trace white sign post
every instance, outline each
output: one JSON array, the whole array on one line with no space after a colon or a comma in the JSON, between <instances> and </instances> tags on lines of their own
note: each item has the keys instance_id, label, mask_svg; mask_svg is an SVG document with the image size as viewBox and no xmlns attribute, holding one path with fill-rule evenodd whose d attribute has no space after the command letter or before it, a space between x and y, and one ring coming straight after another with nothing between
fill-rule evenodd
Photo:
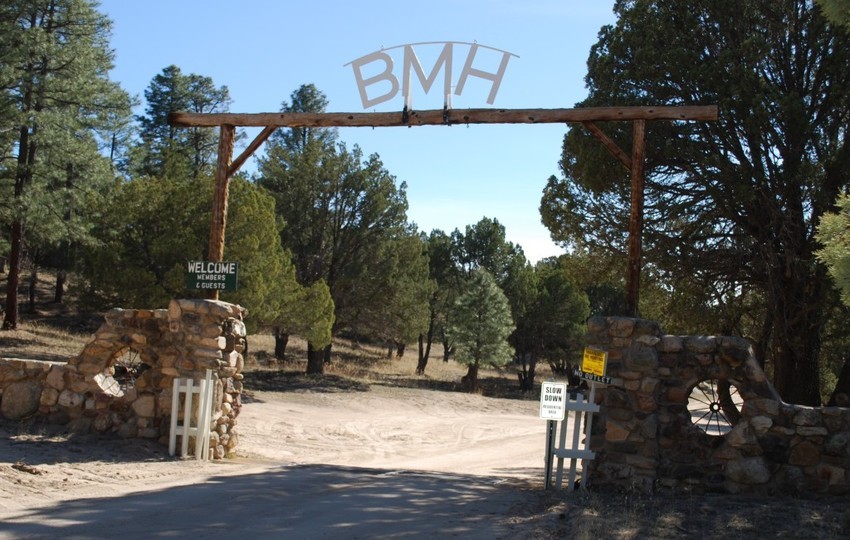
<instances>
[{"instance_id":1,"label":"white sign post","mask_svg":"<svg viewBox=\"0 0 850 540\"><path fill-rule=\"evenodd\" d=\"M555 382L543 382L541 387L540 408L540 418L548 420L560 421L565 418L567 395L567 384Z\"/></svg>"},{"instance_id":2,"label":"white sign post","mask_svg":"<svg viewBox=\"0 0 850 540\"><path fill-rule=\"evenodd\" d=\"M589 348L585 349L582 367L582 378L591 381L589 396L579 391L573 390L572 395L567 392L567 383L544 382L541 387L540 410L540 418L547 420L546 454L545 459L545 489L550 489L553 469L553 458L558 457L556 487L560 490L564 469L563 459L570 459L568 482L568 490L573 491L576 482L577 459L590 460L596 455L589 448L593 413L599 412L600 408L595 402L595 392L597 383L610 384L611 380L605 373L607 352ZM567 448L568 412L573 412L572 446ZM557 421L561 422L559 443L556 449ZM583 446L580 441L582 430L582 416L584 416L584 429L585 437ZM587 478L584 474L582 488L587 488Z\"/></svg>"},{"instance_id":3,"label":"white sign post","mask_svg":"<svg viewBox=\"0 0 850 540\"><path fill-rule=\"evenodd\" d=\"M547 420L547 429L545 463L545 489L549 490L552 473L553 454L555 443L555 435L558 421L563 421L566 413L567 389L567 383L549 382L544 382L541 387L540 408L539 418Z\"/></svg>"}]
</instances>

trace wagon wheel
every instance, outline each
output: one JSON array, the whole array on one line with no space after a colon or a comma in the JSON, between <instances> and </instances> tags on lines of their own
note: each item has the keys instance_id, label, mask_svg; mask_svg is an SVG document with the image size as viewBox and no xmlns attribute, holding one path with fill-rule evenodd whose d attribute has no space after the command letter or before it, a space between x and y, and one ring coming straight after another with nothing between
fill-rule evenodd
<instances>
[{"instance_id":1,"label":"wagon wheel","mask_svg":"<svg viewBox=\"0 0 850 540\"><path fill-rule=\"evenodd\" d=\"M689 397L688 407L692 421L695 425L707 434L722 436L729 432L734 425L740 420L740 412L739 408L742 400L736 387L726 380L707 379L694 386Z\"/></svg>"},{"instance_id":2,"label":"wagon wheel","mask_svg":"<svg viewBox=\"0 0 850 540\"><path fill-rule=\"evenodd\" d=\"M114 370L113 378L120 384L122 388L126 388L135 386L135 382L138 377L148 366L142 362L139 352L131 347L127 347L118 352L115 357L117 361L113 364Z\"/></svg>"}]
</instances>

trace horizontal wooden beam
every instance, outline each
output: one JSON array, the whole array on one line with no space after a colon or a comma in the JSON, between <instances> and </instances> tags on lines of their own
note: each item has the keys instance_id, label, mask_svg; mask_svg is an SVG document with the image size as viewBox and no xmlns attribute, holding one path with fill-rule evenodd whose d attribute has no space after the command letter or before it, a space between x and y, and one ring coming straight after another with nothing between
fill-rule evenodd
<instances>
[{"instance_id":1,"label":"horizontal wooden beam","mask_svg":"<svg viewBox=\"0 0 850 540\"><path fill-rule=\"evenodd\" d=\"M430 110L401 112L355 113L205 113L173 112L169 114L169 124L176 127L216 127L222 125L230 125L242 127L373 127L480 124L525 124L649 120L678 120L715 121L718 117L718 109L716 105L702 106L614 107L601 107L562 109L466 109Z\"/></svg>"}]
</instances>

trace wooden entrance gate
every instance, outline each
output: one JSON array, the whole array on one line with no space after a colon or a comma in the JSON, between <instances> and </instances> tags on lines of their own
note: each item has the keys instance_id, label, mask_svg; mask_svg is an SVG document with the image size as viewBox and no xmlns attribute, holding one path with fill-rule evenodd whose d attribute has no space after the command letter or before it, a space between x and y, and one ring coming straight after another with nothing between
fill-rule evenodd
<instances>
[{"instance_id":1,"label":"wooden entrance gate","mask_svg":"<svg viewBox=\"0 0 850 540\"><path fill-rule=\"evenodd\" d=\"M582 123L631 174L631 191L626 288L627 315L638 316L639 286L643 217L645 130L647 121L657 120L678 121L715 121L718 117L717 105L702 106L607 107L572 109L452 109L412 111L405 108L400 112L368 113L205 113L171 112L168 122L175 127L219 127L220 131L214 200L209 243L208 260L216 262L223 260L229 180L256 150L280 127L405 127L432 125L566 123ZM631 154L626 153L595 124L606 121L631 121L633 125L633 138ZM260 133L236 159L232 159L235 127L264 127ZM210 292L213 298L218 299L218 290Z\"/></svg>"}]
</instances>

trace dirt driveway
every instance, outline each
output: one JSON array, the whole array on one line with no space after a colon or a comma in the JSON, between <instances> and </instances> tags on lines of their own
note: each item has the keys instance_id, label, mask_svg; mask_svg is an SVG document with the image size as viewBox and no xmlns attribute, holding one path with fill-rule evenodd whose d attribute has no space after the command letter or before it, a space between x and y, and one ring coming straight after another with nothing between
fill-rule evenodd
<instances>
[{"instance_id":1,"label":"dirt driveway","mask_svg":"<svg viewBox=\"0 0 850 540\"><path fill-rule=\"evenodd\" d=\"M0 538L43 537L88 538L192 536L211 538L245 534L253 538L538 538L541 517L529 511L541 502L545 422L537 418L537 402L487 398L482 396L373 385L359 389L252 393L239 416L239 458L209 463L170 459L162 447L148 442L106 440L93 436L70 438L35 433L21 434L7 424L0 433Z\"/></svg>"}]
</instances>

